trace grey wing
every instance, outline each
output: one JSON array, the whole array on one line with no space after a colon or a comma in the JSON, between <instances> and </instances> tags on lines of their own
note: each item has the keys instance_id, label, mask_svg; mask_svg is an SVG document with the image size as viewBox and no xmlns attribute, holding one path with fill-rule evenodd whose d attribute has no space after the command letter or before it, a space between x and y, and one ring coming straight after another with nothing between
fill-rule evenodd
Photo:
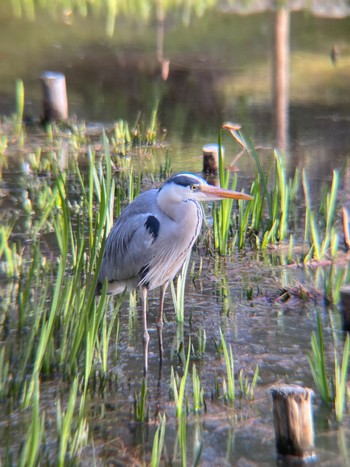
<instances>
[{"instance_id":1,"label":"grey wing","mask_svg":"<svg viewBox=\"0 0 350 467\"><path fill-rule=\"evenodd\" d=\"M132 283L134 281L135 287L145 272L154 252L153 244L158 235L160 224L157 216L147 209L151 206L154 199L154 189L141 195L130 205L124 210L113 226L106 241L103 258L99 275L99 283L102 283L105 278L110 282Z\"/></svg>"}]
</instances>

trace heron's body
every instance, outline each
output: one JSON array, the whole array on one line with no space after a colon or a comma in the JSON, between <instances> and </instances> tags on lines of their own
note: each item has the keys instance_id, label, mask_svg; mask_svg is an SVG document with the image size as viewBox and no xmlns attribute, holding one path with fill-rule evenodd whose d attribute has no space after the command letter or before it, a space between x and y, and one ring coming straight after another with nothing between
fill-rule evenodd
<instances>
[{"instance_id":1,"label":"heron's body","mask_svg":"<svg viewBox=\"0 0 350 467\"><path fill-rule=\"evenodd\" d=\"M203 218L202 209L198 201L207 201L225 198L246 199L252 199L249 195L244 194L209 186L203 179L192 174L178 174L166 181L160 189L152 189L141 194L129 205L124 210L113 226L106 241L103 258L98 279L98 291L100 291L104 281L108 280L108 293L115 294L140 287L143 304L143 332L144 342L145 372L147 371L148 357L148 345L149 337L147 327L147 291L160 287L161 291L159 312L157 321L160 356L163 352L162 336L164 295L167 287L187 258L200 231Z\"/></svg>"},{"instance_id":2,"label":"heron's body","mask_svg":"<svg viewBox=\"0 0 350 467\"><path fill-rule=\"evenodd\" d=\"M181 201L175 200L162 208L162 193L157 188L142 193L129 205L124 210L114 225L107 239L99 279L101 283L106 276L108 280L108 292L114 294L144 286L151 290L171 281L181 267L190 251L199 233L202 223L202 209L198 202L194 200Z\"/></svg>"}]
</instances>

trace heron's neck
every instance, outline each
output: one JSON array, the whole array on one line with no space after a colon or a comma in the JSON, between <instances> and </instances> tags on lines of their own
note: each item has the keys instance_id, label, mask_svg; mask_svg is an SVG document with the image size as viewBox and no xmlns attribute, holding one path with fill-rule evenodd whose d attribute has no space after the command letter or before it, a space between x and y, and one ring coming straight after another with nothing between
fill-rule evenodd
<instances>
[{"instance_id":1,"label":"heron's neck","mask_svg":"<svg viewBox=\"0 0 350 467\"><path fill-rule=\"evenodd\" d=\"M157 199L157 203L160 209L169 217L174 221L178 223L186 222L186 217L193 217L195 213L197 214L199 209L201 210L199 203L193 200L184 200L174 194L170 197L168 193L162 193L162 189L158 194Z\"/></svg>"}]
</instances>

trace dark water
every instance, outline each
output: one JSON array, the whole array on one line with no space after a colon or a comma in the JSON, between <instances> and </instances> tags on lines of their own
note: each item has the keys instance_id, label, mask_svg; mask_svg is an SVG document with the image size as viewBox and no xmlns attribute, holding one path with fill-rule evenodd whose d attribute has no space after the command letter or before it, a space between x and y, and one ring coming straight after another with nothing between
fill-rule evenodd
<instances>
[{"instance_id":1,"label":"dark water","mask_svg":"<svg viewBox=\"0 0 350 467\"><path fill-rule=\"evenodd\" d=\"M142 24L124 17L117 20L115 35L109 39L106 35L102 19L89 17L82 19L78 17L52 19L39 12L36 22L14 20L3 14L0 20L0 50L3 65L0 70L0 106L2 115L14 111L14 81L23 78L26 92L26 115L38 118L41 113L41 88L38 78L43 70L63 71L67 79L70 114L93 122L110 122L123 117L132 124L140 116L147 124L150 120L152 108L158 105L158 116L161 127L167 131L166 140L172 143L172 158L187 169L187 158L200 151L202 144L215 141L222 122L228 120L241 123L245 133L253 139L257 147L271 148L281 146L286 149L291 168L297 166L306 167L314 178L322 179L329 176L333 168L342 167L349 153L349 103L350 59L349 18L335 19L317 18L305 12L291 13L289 20L289 33L282 44L283 53L289 57L289 65L281 79L289 80L289 91L278 92L276 86L278 66L276 61L274 29L279 20L273 12L243 16L210 12L200 19L194 19L188 28L178 18L167 17L164 24L164 41L162 55L170 61L168 79L162 81L160 66L157 56L156 23ZM238 151L232 144L228 151ZM282 107L278 107L277 100L282 100Z\"/></svg>"},{"instance_id":2,"label":"dark water","mask_svg":"<svg viewBox=\"0 0 350 467\"><path fill-rule=\"evenodd\" d=\"M218 131L223 121L229 120L241 123L245 133L254 140L265 168L270 166L274 146L286 152L288 169L305 168L311 183L316 203L323 183L330 180L334 169L343 170L342 197L345 204L349 201L349 178L347 166L350 149L350 19L316 18L304 13L291 13L289 41L285 45L289 51L289 92L282 93L282 112L277 109L274 79L277 71L274 56L274 36L275 14L269 13L241 16L210 13L186 26L174 18L166 18L163 56L170 60L169 77L162 80L156 53L156 25L152 22L146 25L123 18L118 20L115 34L111 39L106 37L102 20L92 18L57 21L40 13L35 23L2 17L0 21L0 50L3 65L0 69L0 114L11 114L14 110L14 81L23 78L26 92L26 115L39 119L41 112L41 91L38 77L43 70L58 70L66 74L68 87L70 114L92 122L109 123L119 118L150 121L152 109L156 106L168 149L135 162L142 171L158 170L168 151L174 170L201 171L201 145L217 140ZM150 301L151 353L150 357L149 402L151 419L158 410L170 414L166 435L168 459L175 465L180 465L174 404L169 396L170 364L180 371L177 354L179 343L190 335L195 345L199 327L207 331L207 345L204 357L196 362L207 402L207 412L200 416L188 415L187 437L188 465L192 463L201 444L203 448L200 465L275 465L275 453L271 398L269 391L271 385L282 382L313 386L307 359L311 331L315 329L317 309L321 312L325 322L335 324L326 331L341 341L338 309L327 309L321 297L280 303L276 298L280 289L301 283L310 289L323 290L324 270L307 271L286 266L277 253L228 258L216 264L214 258L204 257L200 249L192 255L197 268L201 260L205 263L202 275L188 282L186 301L186 319L183 325L175 323L171 298L167 298L164 340L167 349L162 376L158 374L157 338L155 328L157 296L152 296ZM155 428L152 422L146 430L132 421L134 391L140 391L142 363L141 319L126 303L122 309L118 360L111 362L112 369L118 376L118 385L91 403L91 424L94 435L95 450L89 447L82 453L82 463L92 466L95 455L97 464L109 465L111 459L130 465L135 459L148 460ZM214 396L216 380L223 376L223 365L215 345L219 338L220 327L233 348L236 372L242 368L250 379L259 364L260 376L253 403L244 402L233 408ZM348 442L350 429L348 416L342 426L337 426L329 415L322 413L317 397L315 401L316 447L320 465L348 465L350 456ZM239 182L242 186L251 175L251 161L244 155L239 162ZM229 164L241 150L225 133L226 160ZM8 173L8 181L14 186L16 177Z\"/></svg>"}]
</instances>

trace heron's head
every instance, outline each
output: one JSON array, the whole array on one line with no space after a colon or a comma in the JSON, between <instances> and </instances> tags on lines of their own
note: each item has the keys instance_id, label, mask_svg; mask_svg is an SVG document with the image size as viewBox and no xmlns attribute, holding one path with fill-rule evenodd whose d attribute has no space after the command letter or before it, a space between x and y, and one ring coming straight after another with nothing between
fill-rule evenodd
<instances>
[{"instance_id":1,"label":"heron's head","mask_svg":"<svg viewBox=\"0 0 350 467\"><path fill-rule=\"evenodd\" d=\"M169 178L164 184L160 190L160 192L173 202L179 202L192 199L198 201L209 201L218 200L226 198L249 200L254 199L250 195L240 192L222 189L218 187L210 185L202 178L196 175L189 173L180 173Z\"/></svg>"}]
</instances>

